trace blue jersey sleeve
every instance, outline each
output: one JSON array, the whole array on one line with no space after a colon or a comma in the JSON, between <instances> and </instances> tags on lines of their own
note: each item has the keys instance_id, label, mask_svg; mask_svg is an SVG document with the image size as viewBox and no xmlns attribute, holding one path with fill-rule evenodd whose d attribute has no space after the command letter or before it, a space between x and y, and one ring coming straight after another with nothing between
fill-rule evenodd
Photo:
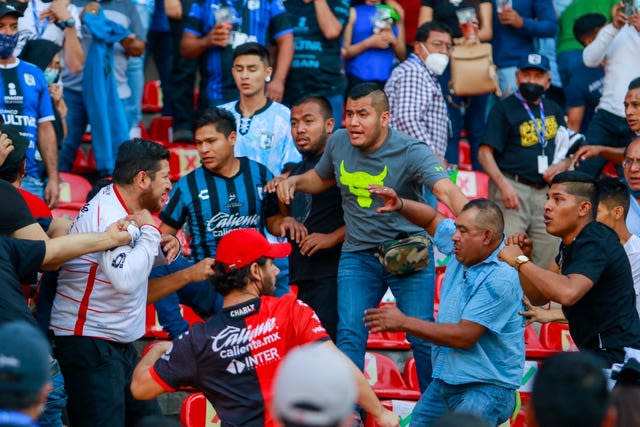
<instances>
[{"instance_id":1,"label":"blue jersey sleeve","mask_svg":"<svg viewBox=\"0 0 640 427\"><path fill-rule=\"evenodd\" d=\"M184 198L189 198L191 194L187 191L183 191L183 186L184 182L182 179L173 189L170 195L169 200L159 215L160 219L166 224L175 229L180 229L185 222L187 215L187 207L188 201Z\"/></svg>"},{"instance_id":2,"label":"blue jersey sleeve","mask_svg":"<svg viewBox=\"0 0 640 427\"><path fill-rule=\"evenodd\" d=\"M204 15L203 17L204 6L203 2L194 2L191 6L188 16L185 21L184 32L192 33L198 37L202 37L205 33L204 28Z\"/></svg>"},{"instance_id":3,"label":"blue jersey sleeve","mask_svg":"<svg viewBox=\"0 0 640 427\"><path fill-rule=\"evenodd\" d=\"M271 0L269 4L269 15L270 13L269 31L270 37L275 40L286 34L293 33L293 27L290 22L289 15L281 0Z\"/></svg>"}]
</instances>

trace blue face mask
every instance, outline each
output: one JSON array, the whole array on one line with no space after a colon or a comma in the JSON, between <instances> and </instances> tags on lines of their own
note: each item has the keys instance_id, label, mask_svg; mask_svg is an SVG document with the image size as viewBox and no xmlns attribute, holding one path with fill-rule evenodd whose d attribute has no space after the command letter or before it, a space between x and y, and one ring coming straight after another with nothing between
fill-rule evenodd
<instances>
[{"instance_id":1,"label":"blue face mask","mask_svg":"<svg viewBox=\"0 0 640 427\"><path fill-rule=\"evenodd\" d=\"M19 36L19 33L12 35L0 34L0 58L6 59L12 56L17 44Z\"/></svg>"},{"instance_id":2,"label":"blue face mask","mask_svg":"<svg viewBox=\"0 0 640 427\"><path fill-rule=\"evenodd\" d=\"M52 84L57 82L60 73L59 70L51 68L46 68L43 73L47 84Z\"/></svg>"}]
</instances>

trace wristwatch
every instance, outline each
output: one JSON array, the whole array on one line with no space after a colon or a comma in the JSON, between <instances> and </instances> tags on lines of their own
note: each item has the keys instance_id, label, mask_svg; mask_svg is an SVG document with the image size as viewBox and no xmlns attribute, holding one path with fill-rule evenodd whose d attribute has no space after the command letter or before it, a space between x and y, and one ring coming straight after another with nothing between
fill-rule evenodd
<instances>
[{"instance_id":1,"label":"wristwatch","mask_svg":"<svg viewBox=\"0 0 640 427\"><path fill-rule=\"evenodd\" d=\"M59 21L55 23L61 30L65 30L67 28L74 28L76 23L74 18L71 17L63 21Z\"/></svg>"},{"instance_id":2,"label":"wristwatch","mask_svg":"<svg viewBox=\"0 0 640 427\"><path fill-rule=\"evenodd\" d=\"M521 266L526 263L530 261L529 257L528 257L525 255L520 255L515 258L515 269L519 271Z\"/></svg>"}]
</instances>

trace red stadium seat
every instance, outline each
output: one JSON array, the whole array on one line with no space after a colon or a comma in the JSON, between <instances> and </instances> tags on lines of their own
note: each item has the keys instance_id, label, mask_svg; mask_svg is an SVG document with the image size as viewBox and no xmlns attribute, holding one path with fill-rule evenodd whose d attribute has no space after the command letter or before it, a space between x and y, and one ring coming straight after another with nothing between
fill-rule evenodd
<instances>
[{"instance_id":1,"label":"red stadium seat","mask_svg":"<svg viewBox=\"0 0 640 427\"><path fill-rule=\"evenodd\" d=\"M145 113L159 113L163 107L161 87L159 80L150 80L145 83L143 92L142 105L142 111Z\"/></svg>"},{"instance_id":2,"label":"red stadium seat","mask_svg":"<svg viewBox=\"0 0 640 427\"><path fill-rule=\"evenodd\" d=\"M472 171L471 151L469 143L466 139L461 139L459 142L459 151L458 155L459 157L458 162L458 166L460 170L465 170Z\"/></svg>"},{"instance_id":3,"label":"red stadium seat","mask_svg":"<svg viewBox=\"0 0 640 427\"><path fill-rule=\"evenodd\" d=\"M474 171L469 171L459 170L456 183L460 188L464 195L470 199L483 198L488 198L488 175L482 172Z\"/></svg>"},{"instance_id":4,"label":"red stadium seat","mask_svg":"<svg viewBox=\"0 0 640 427\"><path fill-rule=\"evenodd\" d=\"M79 174L92 174L96 173L96 165L95 158L93 153L93 149L90 143L82 143L78 148L74 162L72 166L72 173Z\"/></svg>"},{"instance_id":5,"label":"red stadium seat","mask_svg":"<svg viewBox=\"0 0 640 427\"><path fill-rule=\"evenodd\" d=\"M195 393L188 396L183 402L180 414L180 422L182 426L189 427L211 427L220 426L221 422L215 410L202 393Z\"/></svg>"},{"instance_id":6,"label":"red stadium seat","mask_svg":"<svg viewBox=\"0 0 640 427\"><path fill-rule=\"evenodd\" d=\"M80 209L85 205L87 196L92 189L92 185L88 180L81 176L70 173L60 172L60 197L58 203L58 208L69 209Z\"/></svg>"},{"instance_id":7,"label":"red stadium seat","mask_svg":"<svg viewBox=\"0 0 640 427\"><path fill-rule=\"evenodd\" d=\"M176 181L201 165L198 152L194 145L186 144L172 144L167 147L170 152L170 178L172 181Z\"/></svg>"},{"instance_id":8,"label":"red stadium seat","mask_svg":"<svg viewBox=\"0 0 640 427\"><path fill-rule=\"evenodd\" d=\"M367 349L401 350L407 350L411 348L410 343L407 341L405 332L382 332L378 333L370 333L367 342Z\"/></svg>"},{"instance_id":9,"label":"red stadium seat","mask_svg":"<svg viewBox=\"0 0 640 427\"><path fill-rule=\"evenodd\" d=\"M568 324L553 322L541 325L540 334L540 342L545 348L556 351L578 351L578 350L570 334Z\"/></svg>"},{"instance_id":10,"label":"red stadium seat","mask_svg":"<svg viewBox=\"0 0 640 427\"><path fill-rule=\"evenodd\" d=\"M152 338L164 340L170 339L168 333L164 331L158 319L154 304L148 304L146 310L146 325L145 338ZM180 308L182 316L189 324L189 327L196 323L201 323L205 321L197 315L190 307L180 304Z\"/></svg>"},{"instance_id":11,"label":"red stadium seat","mask_svg":"<svg viewBox=\"0 0 640 427\"><path fill-rule=\"evenodd\" d=\"M403 379L400 371L394 362L388 357L377 353L367 352L365 355L365 365L364 374L375 393L380 399L418 400L421 396L420 392L408 388Z\"/></svg>"},{"instance_id":12,"label":"red stadium seat","mask_svg":"<svg viewBox=\"0 0 640 427\"><path fill-rule=\"evenodd\" d=\"M419 382L417 374L417 370L414 356L410 356L406 361L403 370L403 378L407 386L411 389L416 391L420 390L419 386Z\"/></svg>"},{"instance_id":13,"label":"red stadium seat","mask_svg":"<svg viewBox=\"0 0 640 427\"><path fill-rule=\"evenodd\" d=\"M173 142L173 121L172 117L168 116L161 116L155 118L151 120L149 130L149 137L154 140L158 141L164 144Z\"/></svg>"},{"instance_id":14,"label":"red stadium seat","mask_svg":"<svg viewBox=\"0 0 640 427\"><path fill-rule=\"evenodd\" d=\"M617 170L616 169L615 164L610 161L606 163L606 164L602 171L603 174L609 176L609 177L618 178Z\"/></svg>"},{"instance_id":15,"label":"red stadium seat","mask_svg":"<svg viewBox=\"0 0 640 427\"><path fill-rule=\"evenodd\" d=\"M525 329L525 343L526 359L538 359L547 358L557 353L557 351L548 349L542 345L535 331L531 325L527 325Z\"/></svg>"}]
</instances>

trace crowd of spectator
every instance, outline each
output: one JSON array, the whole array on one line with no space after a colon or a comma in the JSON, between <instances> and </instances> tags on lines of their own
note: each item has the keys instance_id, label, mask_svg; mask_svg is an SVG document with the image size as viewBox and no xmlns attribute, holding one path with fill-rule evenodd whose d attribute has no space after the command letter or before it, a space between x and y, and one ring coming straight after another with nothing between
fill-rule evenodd
<instances>
[{"instance_id":1,"label":"crowd of spectator","mask_svg":"<svg viewBox=\"0 0 640 427\"><path fill-rule=\"evenodd\" d=\"M0 221L0 271L5 283L0 293L0 425L136 426L162 419L156 396L183 388L202 390L225 426L348 426L369 414L379 426L398 426L399 417L384 407L363 375L369 333L405 332L413 354L421 397L413 409L411 425L419 427L459 422L500 426L515 412L525 359L525 324L565 322L581 355L563 355L542 364L527 411L528 425L635 425L640 362L640 1L630 0L0 0ZM88 134L95 161L94 188L72 219L56 214L62 172L71 173ZM477 69L495 83L495 92L479 90L463 96L453 90L460 53L490 47L489 69ZM150 118L141 112L145 76L158 75L163 98L162 115L172 121L171 141L141 139ZM466 144L470 170L489 179L487 191L471 202L455 182ZM140 357L133 343L143 337L149 304L169 338ZM170 181L173 143L193 145L199 165ZM436 289L436 253L448 260L440 288ZM187 305L205 322L191 327L180 308ZM390 289L394 304L379 305ZM591 403L578 405L571 395L584 396ZM610 394L605 376L619 383Z\"/></svg>"}]
</instances>

